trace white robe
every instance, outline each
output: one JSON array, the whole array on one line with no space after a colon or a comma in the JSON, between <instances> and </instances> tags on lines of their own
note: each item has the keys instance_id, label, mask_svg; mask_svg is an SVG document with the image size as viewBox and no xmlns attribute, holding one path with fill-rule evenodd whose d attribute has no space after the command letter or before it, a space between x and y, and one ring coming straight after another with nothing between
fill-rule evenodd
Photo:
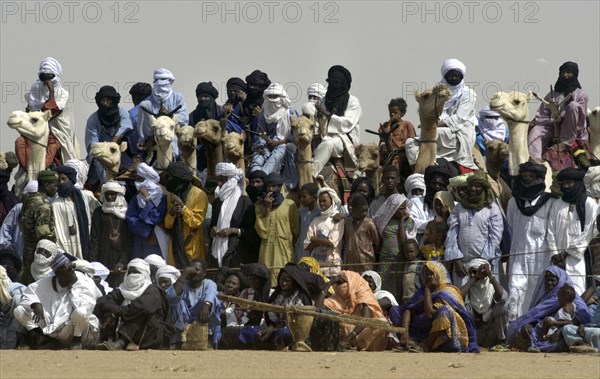
<instances>
[{"instance_id":1,"label":"white robe","mask_svg":"<svg viewBox=\"0 0 600 379\"><path fill-rule=\"evenodd\" d=\"M425 206L424 201L424 196L415 196L409 200L411 203L409 210L410 216L414 220L417 230L418 235L422 236L425 231L427 224L434 219L436 215L434 210L430 208Z\"/></svg>"},{"instance_id":2,"label":"white robe","mask_svg":"<svg viewBox=\"0 0 600 379\"><path fill-rule=\"evenodd\" d=\"M30 309L31 304L36 303L41 303L44 310L44 321L39 323L45 334L49 335L60 329L70 320L72 312L76 309L84 307L90 317L89 321L91 326L98 328L98 319L92 313L96 304L96 300L102 295L92 279L81 273L76 271L75 273L78 279L74 284L69 287L63 288L57 283L57 290L59 291L54 290L52 282L54 275L49 276L31 284L24 291L19 306L23 306L26 309Z\"/></svg>"},{"instance_id":3,"label":"white robe","mask_svg":"<svg viewBox=\"0 0 600 379\"><path fill-rule=\"evenodd\" d=\"M581 295L585 290L585 273L586 267L584 257L585 251L595 232L595 220L597 213L597 204L595 200L588 197L585 206L586 212L585 229L581 231L579 217L574 205L569 212L570 204L560 199L554 201L550 210L548 218L548 232L547 237L549 250L556 254L566 250L568 254L566 260L566 270L573 282L576 292Z\"/></svg>"},{"instance_id":4,"label":"white robe","mask_svg":"<svg viewBox=\"0 0 600 379\"><path fill-rule=\"evenodd\" d=\"M83 254L81 246L77 216L75 210L75 203L69 198L57 197L52 203L55 222L56 243L59 248L79 259L83 259ZM91 226L91 218L89 206L87 201L84 201L88 220L88 230ZM69 226L74 226L76 231L75 235L70 235L69 230ZM84 200L86 200L86 196L84 194Z\"/></svg>"},{"instance_id":5,"label":"white robe","mask_svg":"<svg viewBox=\"0 0 600 379\"><path fill-rule=\"evenodd\" d=\"M549 250L546 235L548 227L548 216L554 199L549 199L533 216L526 216L522 214L516 204L515 199L511 198L509 202L506 215L507 221L513 230L509 262L509 320L512 321L527 312L539 277L545 268L551 265L551 256L555 254ZM539 197L533 200L539 201Z\"/></svg>"}]
</instances>

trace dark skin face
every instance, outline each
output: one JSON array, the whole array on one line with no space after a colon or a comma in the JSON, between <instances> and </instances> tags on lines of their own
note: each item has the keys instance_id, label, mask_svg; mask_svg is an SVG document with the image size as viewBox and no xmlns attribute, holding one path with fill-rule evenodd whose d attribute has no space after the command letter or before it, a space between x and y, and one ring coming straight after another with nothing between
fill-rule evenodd
<instances>
[{"instance_id":1,"label":"dark skin face","mask_svg":"<svg viewBox=\"0 0 600 379\"><path fill-rule=\"evenodd\" d=\"M551 272L547 271L545 275L545 287L547 292L549 292L553 290L558 284L558 277L557 277L553 274Z\"/></svg>"},{"instance_id":2,"label":"dark skin face","mask_svg":"<svg viewBox=\"0 0 600 379\"><path fill-rule=\"evenodd\" d=\"M393 172L386 172L383 176L382 180L385 187L385 190L387 194L391 194L396 193L399 180L399 177L397 173Z\"/></svg>"},{"instance_id":3,"label":"dark skin face","mask_svg":"<svg viewBox=\"0 0 600 379\"><path fill-rule=\"evenodd\" d=\"M200 262L196 262L192 265L196 270L197 274L188 276L189 281L192 286L196 284L198 284L198 285L203 281L206 276L206 269Z\"/></svg>"},{"instance_id":4,"label":"dark skin face","mask_svg":"<svg viewBox=\"0 0 600 379\"><path fill-rule=\"evenodd\" d=\"M281 289L281 293L285 296L289 296L293 294L296 290L296 283L286 272L282 272L280 277L279 280L279 285Z\"/></svg>"},{"instance_id":5,"label":"dark skin face","mask_svg":"<svg viewBox=\"0 0 600 379\"><path fill-rule=\"evenodd\" d=\"M422 285L425 285L430 282L433 278L433 272L426 267L423 267L421 274L421 281Z\"/></svg>"},{"instance_id":6,"label":"dark skin face","mask_svg":"<svg viewBox=\"0 0 600 379\"><path fill-rule=\"evenodd\" d=\"M331 196L327 193L322 193L319 197L319 206L322 211L326 211L328 209L332 206L332 201Z\"/></svg>"},{"instance_id":7,"label":"dark skin face","mask_svg":"<svg viewBox=\"0 0 600 379\"><path fill-rule=\"evenodd\" d=\"M533 173L529 171L525 171L520 174L522 178L524 183L527 184L531 183L536 177L537 176Z\"/></svg>"},{"instance_id":8,"label":"dark skin face","mask_svg":"<svg viewBox=\"0 0 600 379\"><path fill-rule=\"evenodd\" d=\"M218 176L217 178L217 182L219 186L223 186L228 180L229 179L225 176Z\"/></svg>"},{"instance_id":9,"label":"dark skin face","mask_svg":"<svg viewBox=\"0 0 600 379\"><path fill-rule=\"evenodd\" d=\"M572 79L575 75L571 70L567 69L565 69L559 73L559 76L563 77L565 79Z\"/></svg>"},{"instance_id":10,"label":"dark skin face","mask_svg":"<svg viewBox=\"0 0 600 379\"><path fill-rule=\"evenodd\" d=\"M256 291L257 291L261 290L265 279L259 277L254 275L249 275L248 278L250 285L250 287Z\"/></svg>"},{"instance_id":11,"label":"dark skin face","mask_svg":"<svg viewBox=\"0 0 600 379\"><path fill-rule=\"evenodd\" d=\"M374 292L375 292L376 286L375 282L371 276L367 275L365 276L364 277L365 281L369 284L370 289Z\"/></svg>"},{"instance_id":12,"label":"dark skin face","mask_svg":"<svg viewBox=\"0 0 600 379\"><path fill-rule=\"evenodd\" d=\"M254 187L258 187L263 186L264 183L262 178L254 178L249 181L249 186Z\"/></svg>"},{"instance_id":13,"label":"dark skin face","mask_svg":"<svg viewBox=\"0 0 600 379\"><path fill-rule=\"evenodd\" d=\"M448 208L445 206L443 204L439 199L434 199L433 206L435 213L439 215L443 215L447 210L448 212Z\"/></svg>"},{"instance_id":14,"label":"dark skin face","mask_svg":"<svg viewBox=\"0 0 600 379\"><path fill-rule=\"evenodd\" d=\"M412 261L416 260L419 253L419 249L416 245L411 243L411 244L406 245L404 250L404 254L407 261Z\"/></svg>"},{"instance_id":15,"label":"dark skin face","mask_svg":"<svg viewBox=\"0 0 600 379\"><path fill-rule=\"evenodd\" d=\"M400 220L406 216L408 216L408 210L407 212L408 203L408 199L407 201L403 202L398 209L394 215L395 220L396 219L400 219Z\"/></svg>"},{"instance_id":16,"label":"dark skin face","mask_svg":"<svg viewBox=\"0 0 600 379\"><path fill-rule=\"evenodd\" d=\"M316 197L305 191L301 191L300 194L300 201L303 207L309 207L313 206L316 202Z\"/></svg>"},{"instance_id":17,"label":"dark skin face","mask_svg":"<svg viewBox=\"0 0 600 379\"><path fill-rule=\"evenodd\" d=\"M111 98L107 97L104 97L100 99L100 104L105 106L108 107L113 105L113 100Z\"/></svg>"},{"instance_id":18,"label":"dark skin face","mask_svg":"<svg viewBox=\"0 0 600 379\"><path fill-rule=\"evenodd\" d=\"M68 263L59 269L56 273L57 280L61 287L66 287L76 282L78 278L75 273L75 267L72 263Z\"/></svg>"},{"instance_id":19,"label":"dark skin face","mask_svg":"<svg viewBox=\"0 0 600 379\"><path fill-rule=\"evenodd\" d=\"M367 183L363 182L359 184L357 188L357 192L360 193L368 199L369 197L369 187Z\"/></svg>"},{"instance_id":20,"label":"dark skin face","mask_svg":"<svg viewBox=\"0 0 600 379\"><path fill-rule=\"evenodd\" d=\"M393 106L388 108L389 115L390 119L394 119L392 118L398 119L402 118L404 116L405 112L402 112L399 107L395 106Z\"/></svg>"},{"instance_id":21,"label":"dark skin face","mask_svg":"<svg viewBox=\"0 0 600 379\"><path fill-rule=\"evenodd\" d=\"M41 248L37 248L35 252L36 254L40 254L47 258L49 258L51 256L51 252L48 251L48 250Z\"/></svg>"},{"instance_id":22,"label":"dark skin face","mask_svg":"<svg viewBox=\"0 0 600 379\"><path fill-rule=\"evenodd\" d=\"M459 71L455 70L449 70L444 77L448 83L449 84L453 86L457 85L462 81L463 77L461 73Z\"/></svg>"},{"instance_id":23,"label":"dark skin face","mask_svg":"<svg viewBox=\"0 0 600 379\"><path fill-rule=\"evenodd\" d=\"M483 192L484 188L481 184L477 183L471 183L468 187L468 192L469 196L475 197L476 196L480 196Z\"/></svg>"},{"instance_id":24,"label":"dark skin face","mask_svg":"<svg viewBox=\"0 0 600 379\"><path fill-rule=\"evenodd\" d=\"M436 192L443 191L447 190L447 186L444 180L441 176L435 176L431 179L430 183L430 187Z\"/></svg>"},{"instance_id":25,"label":"dark skin face","mask_svg":"<svg viewBox=\"0 0 600 379\"><path fill-rule=\"evenodd\" d=\"M565 180L559 181L561 188L571 188L575 185L575 181L573 180L567 180L569 179Z\"/></svg>"},{"instance_id":26,"label":"dark skin face","mask_svg":"<svg viewBox=\"0 0 600 379\"><path fill-rule=\"evenodd\" d=\"M352 210L352 216L353 220L358 222L363 220L367 217L368 211L368 206L364 205Z\"/></svg>"},{"instance_id":27,"label":"dark skin face","mask_svg":"<svg viewBox=\"0 0 600 379\"><path fill-rule=\"evenodd\" d=\"M239 278L235 275L229 275L225 281L224 285L224 289L225 295L230 295L234 296L240 293L240 282Z\"/></svg>"},{"instance_id":28,"label":"dark skin face","mask_svg":"<svg viewBox=\"0 0 600 379\"><path fill-rule=\"evenodd\" d=\"M564 286L560 288L557 295L559 304L563 307L567 304L571 303L574 300L570 298L569 298L565 287Z\"/></svg>"},{"instance_id":29,"label":"dark skin face","mask_svg":"<svg viewBox=\"0 0 600 379\"><path fill-rule=\"evenodd\" d=\"M50 182L45 182L43 186L41 188L41 192L43 192L46 196L50 197L54 197L56 195L58 188L58 182L56 181L52 181Z\"/></svg>"},{"instance_id":30,"label":"dark skin face","mask_svg":"<svg viewBox=\"0 0 600 379\"><path fill-rule=\"evenodd\" d=\"M426 244L435 244L440 239L440 235L432 228L428 226L425 230L423 237L423 243Z\"/></svg>"},{"instance_id":31,"label":"dark skin face","mask_svg":"<svg viewBox=\"0 0 600 379\"><path fill-rule=\"evenodd\" d=\"M468 187L466 186L461 186L456 188L457 195L461 198L463 198L467 196L468 192Z\"/></svg>"},{"instance_id":32,"label":"dark skin face","mask_svg":"<svg viewBox=\"0 0 600 379\"><path fill-rule=\"evenodd\" d=\"M159 279L157 284L164 290L166 291L171 285L171 279L164 277L159 278Z\"/></svg>"},{"instance_id":33,"label":"dark skin face","mask_svg":"<svg viewBox=\"0 0 600 379\"><path fill-rule=\"evenodd\" d=\"M117 192L110 191L106 191L104 195L106 201L110 203L115 202L117 198L118 195Z\"/></svg>"},{"instance_id":34,"label":"dark skin face","mask_svg":"<svg viewBox=\"0 0 600 379\"><path fill-rule=\"evenodd\" d=\"M412 196L422 196L424 194L424 190L420 188L416 188L412 190L411 193Z\"/></svg>"},{"instance_id":35,"label":"dark skin face","mask_svg":"<svg viewBox=\"0 0 600 379\"><path fill-rule=\"evenodd\" d=\"M64 174L59 174L59 179L58 184L66 184L70 182L69 178Z\"/></svg>"}]
</instances>

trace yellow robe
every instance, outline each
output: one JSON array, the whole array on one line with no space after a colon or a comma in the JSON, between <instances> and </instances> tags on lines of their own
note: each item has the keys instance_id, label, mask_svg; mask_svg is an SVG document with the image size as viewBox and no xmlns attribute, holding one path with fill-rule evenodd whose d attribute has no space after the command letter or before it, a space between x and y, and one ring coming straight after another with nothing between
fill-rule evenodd
<instances>
[{"instance_id":1,"label":"yellow robe","mask_svg":"<svg viewBox=\"0 0 600 379\"><path fill-rule=\"evenodd\" d=\"M204 234L202 228L203 221L204 221L208 205L208 199L206 193L202 190L196 187L192 186L189 191L186 198L182 216L183 220L183 230L185 242L186 255L189 262L195 259L205 259L205 255ZM176 218L169 213L172 208L171 194L167 193L167 213L164 220L166 230L172 230ZM172 243L169 244L168 264L175 266L175 261L172 249Z\"/></svg>"},{"instance_id":2,"label":"yellow robe","mask_svg":"<svg viewBox=\"0 0 600 379\"><path fill-rule=\"evenodd\" d=\"M289 262L294 261L295 244L299 234L299 218L298 209L296 205L292 200L286 199L279 207L268 213L262 205L256 205L256 216L255 229L262 240L259 255L259 263L265 264L271 270L271 280L272 286L276 286L279 269L272 269L272 267L282 267Z\"/></svg>"}]
</instances>

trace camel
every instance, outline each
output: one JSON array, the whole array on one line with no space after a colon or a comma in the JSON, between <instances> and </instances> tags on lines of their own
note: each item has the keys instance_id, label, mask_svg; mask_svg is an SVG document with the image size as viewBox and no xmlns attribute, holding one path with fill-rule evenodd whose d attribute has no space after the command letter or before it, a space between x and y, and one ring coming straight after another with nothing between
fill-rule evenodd
<instances>
[{"instance_id":1,"label":"camel","mask_svg":"<svg viewBox=\"0 0 600 379\"><path fill-rule=\"evenodd\" d=\"M237 168L238 168L245 172L244 145L245 137L245 133L238 133L232 132L230 133L226 131L223 137L223 148L226 159L230 162L235 164Z\"/></svg>"},{"instance_id":2,"label":"camel","mask_svg":"<svg viewBox=\"0 0 600 379\"><path fill-rule=\"evenodd\" d=\"M600 164L600 106L599 106L588 112L589 124L588 128L590 143L590 151L592 155L592 161L595 161L596 164Z\"/></svg>"},{"instance_id":3,"label":"camel","mask_svg":"<svg viewBox=\"0 0 600 379\"><path fill-rule=\"evenodd\" d=\"M175 132L178 138L178 144L181 154L183 160L192 170L196 175L197 167L197 156L196 154L197 140L194 127L188 125L184 126L176 125Z\"/></svg>"},{"instance_id":4,"label":"camel","mask_svg":"<svg viewBox=\"0 0 600 379\"><path fill-rule=\"evenodd\" d=\"M223 161L223 136L220 121L210 119L212 120L207 120L198 122L195 127L195 135L198 139L198 142L204 145L207 163L207 180L216 180L216 164Z\"/></svg>"},{"instance_id":5,"label":"camel","mask_svg":"<svg viewBox=\"0 0 600 379\"><path fill-rule=\"evenodd\" d=\"M37 174L46 168L46 154L50 129L48 123L52 116L51 111L39 112L32 112L14 111L9 117L7 123L10 128L14 129L26 139L30 142L31 152L31 156L27 163L26 175L27 179L25 183L33 180L37 180Z\"/></svg>"},{"instance_id":6,"label":"camel","mask_svg":"<svg viewBox=\"0 0 600 379\"><path fill-rule=\"evenodd\" d=\"M356 150L356 153L358 162L357 166L358 170L364 172L365 176L371 181L375 190L375 195L378 195L380 189L382 173L382 169L379 163L380 161L380 151L376 143L368 143L363 145L359 145Z\"/></svg>"},{"instance_id":7,"label":"camel","mask_svg":"<svg viewBox=\"0 0 600 379\"><path fill-rule=\"evenodd\" d=\"M309 117L303 116L299 118L293 117L292 120L292 128L296 144L298 148L297 167L299 182L298 188L300 188L305 184L313 182L312 171L313 162L312 159L312 141L315 129L315 120L313 115Z\"/></svg>"},{"instance_id":8,"label":"camel","mask_svg":"<svg viewBox=\"0 0 600 379\"><path fill-rule=\"evenodd\" d=\"M419 113L421 133L419 140L419 150L414 168L414 172L423 174L427 167L436 163L437 145L438 134L437 131L437 124L439 117L443 111L443 104L451 97L451 93L445 85L441 84L432 89L428 89L421 93L416 91L415 98L419 105Z\"/></svg>"},{"instance_id":9,"label":"camel","mask_svg":"<svg viewBox=\"0 0 600 379\"><path fill-rule=\"evenodd\" d=\"M508 144L502 141L498 140L490 140L484 142L486 149L486 170L491 177L495 179L499 178L501 174L501 167L503 163L509 157L509 153Z\"/></svg>"},{"instance_id":10,"label":"camel","mask_svg":"<svg viewBox=\"0 0 600 379\"><path fill-rule=\"evenodd\" d=\"M121 142L120 145L114 142L100 142L93 145L92 148L91 153L94 159L97 159L104 168L106 175L105 181L107 182L114 179L118 174L121 162L121 155L127 148L127 142Z\"/></svg>"},{"instance_id":11,"label":"camel","mask_svg":"<svg viewBox=\"0 0 600 379\"><path fill-rule=\"evenodd\" d=\"M154 139L156 143L157 156L156 159L155 168L159 173L165 170L173 160L173 156L172 143L175 137L175 128L178 123L178 119L177 115L167 116L169 115L162 115L156 118L154 115L150 115L150 124L154 132Z\"/></svg>"}]
</instances>

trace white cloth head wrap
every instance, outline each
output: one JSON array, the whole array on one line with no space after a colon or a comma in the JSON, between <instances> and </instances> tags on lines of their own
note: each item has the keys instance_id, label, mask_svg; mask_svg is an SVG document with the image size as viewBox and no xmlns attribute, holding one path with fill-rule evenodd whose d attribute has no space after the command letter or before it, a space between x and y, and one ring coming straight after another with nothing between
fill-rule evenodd
<instances>
[{"instance_id":1,"label":"white cloth head wrap","mask_svg":"<svg viewBox=\"0 0 600 379\"><path fill-rule=\"evenodd\" d=\"M311 116L313 116L313 118L316 114L316 108L315 104L311 102L306 102L308 103L304 103L301 107L302 114L308 117Z\"/></svg>"},{"instance_id":2,"label":"white cloth head wrap","mask_svg":"<svg viewBox=\"0 0 600 379\"><path fill-rule=\"evenodd\" d=\"M144 258L144 261L150 265L158 267L162 267L166 265L166 261L160 256L156 254L151 254Z\"/></svg>"},{"instance_id":3,"label":"white cloth head wrap","mask_svg":"<svg viewBox=\"0 0 600 379\"><path fill-rule=\"evenodd\" d=\"M400 207L407 199L405 195L401 194L391 194L379 208L375 214L373 220L377 228L380 236L389 222Z\"/></svg>"},{"instance_id":4,"label":"white cloth head wrap","mask_svg":"<svg viewBox=\"0 0 600 379\"><path fill-rule=\"evenodd\" d=\"M361 275L362 279L368 276L372 278L374 282L376 287L374 292L380 291L381 290L382 282L381 276L376 272L375 271L367 270L368 271L364 271Z\"/></svg>"},{"instance_id":5,"label":"white cloth head wrap","mask_svg":"<svg viewBox=\"0 0 600 379\"><path fill-rule=\"evenodd\" d=\"M114 181L109 181L102 185L101 189L102 211L105 213L113 214L120 219L124 220L126 215L128 205L124 196L126 191L125 187ZM116 200L113 202L107 202L105 196L106 192L116 192L117 194Z\"/></svg>"},{"instance_id":6,"label":"white cloth head wrap","mask_svg":"<svg viewBox=\"0 0 600 379\"><path fill-rule=\"evenodd\" d=\"M600 199L600 166L591 166L588 170L583 179L584 183L588 196L598 199Z\"/></svg>"},{"instance_id":7,"label":"white cloth head wrap","mask_svg":"<svg viewBox=\"0 0 600 379\"><path fill-rule=\"evenodd\" d=\"M31 111L40 111L45 103L49 98L49 91L46 85L38 79L31 85L30 92L25 95L25 99L28 104ZM62 67L58 61L51 57L46 57L40 64L38 72L38 77L40 73L50 73L55 75L54 79L53 79L55 95L61 87L60 82L62 75Z\"/></svg>"},{"instance_id":8,"label":"white cloth head wrap","mask_svg":"<svg viewBox=\"0 0 600 379\"><path fill-rule=\"evenodd\" d=\"M264 100L263 105L263 114L266 121L268 124L277 123L277 128L276 132L278 137L282 139L291 135L291 125L289 113L289 110L291 103L287 93L282 85L278 83L272 83L263 93ZM268 95L275 95L280 96L276 99L270 99Z\"/></svg>"},{"instance_id":9,"label":"white cloth head wrap","mask_svg":"<svg viewBox=\"0 0 600 379\"><path fill-rule=\"evenodd\" d=\"M216 176L224 176L230 178L219 189L218 194L218 198L223 202L218 217L216 228L220 230L230 227L232 215L243 192L243 179L244 181L243 171L231 163L225 162L221 162L216 165ZM212 256L218 260L219 267L221 268L222 260L228 249L228 245L229 237L217 237L213 238L212 247Z\"/></svg>"},{"instance_id":10,"label":"white cloth head wrap","mask_svg":"<svg viewBox=\"0 0 600 379\"><path fill-rule=\"evenodd\" d=\"M317 82L315 82L310 85L307 90L307 96L315 96L319 98L319 100L324 98L327 90L325 86Z\"/></svg>"},{"instance_id":11,"label":"white cloth head wrap","mask_svg":"<svg viewBox=\"0 0 600 379\"><path fill-rule=\"evenodd\" d=\"M107 284L106 279L110 273L110 272L107 267L105 267L102 263L98 262L91 262L92 267L95 269L93 276L97 276L101 278L101 282L100 283L103 287L105 291L105 295L112 291L112 289L108 283Z\"/></svg>"},{"instance_id":12,"label":"white cloth head wrap","mask_svg":"<svg viewBox=\"0 0 600 379\"><path fill-rule=\"evenodd\" d=\"M492 306L495 290L488 277L486 277L474 283L470 288L469 293L469 297L472 309L483 316L483 321L488 321L491 315L493 308ZM477 258L466 263L465 267L467 271L473 268L478 269L481 265L488 264L489 266L489 262L483 259Z\"/></svg>"},{"instance_id":13,"label":"white cloth head wrap","mask_svg":"<svg viewBox=\"0 0 600 379\"><path fill-rule=\"evenodd\" d=\"M504 141L506 137L507 125L504 119L500 115L500 114L490 109L489 104L479 112L479 121L478 128L485 140L497 140ZM495 118L488 118L493 117Z\"/></svg>"},{"instance_id":14,"label":"white cloth head wrap","mask_svg":"<svg viewBox=\"0 0 600 379\"><path fill-rule=\"evenodd\" d=\"M121 305L126 305L143 294L144 292L152 283L150 279L150 268L148 263L141 259L135 258L129 262L127 268L134 267L138 269L139 273L127 273L122 284L119 287L121 293L125 299Z\"/></svg>"},{"instance_id":15,"label":"white cloth head wrap","mask_svg":"<svg viewBox=\"0 0 600 379\"><path fill-rule=\"evenodd\" d=\"M455 87L449 84L444 77L450 70L456 70L462 73L463 77L466 76L466 66L460 61L456 59L446 59L443 63L441 68L442 78L441 82L449 88L452 94L451 98L445 102L444 107L444 111L450 108L456 102L466 88L468 91L468 87L465 86L464 79L458 84Z\"/></svg>"},{"instance_id":16,"label":"white cloth head wrap","mask_svg":"<svg viewBox=\"0 0 600 379\"><path fill-rule=\"evenodd\" d=\"M320 195L325 193L329 195L332 201L332 205L326 210L321 210L321 217L326 217L325 221L322 222L317 225L317 231L327 238L335 226L333 219L333 217L338 213L341 206L341 201L337 194L333 189L326 187L319 189L317 196L317 202L320 196Z\"/></svg>"},{"instance_id":17,"label":"white cloth head wrap","mask_svg":"<svg viewBox=\"0 0 600 379\"><path fill-rule=\"evenodd\" d=\"M71 159L66 162L64 165L75 169L77 173L77 181L74 186L78 189L82 190L87 179L89 170L89 166L85 160Z\"/></svg>"},{"instance_id":18,"label":"white cloth head wrap","mask_svg":"<svg viewBox=\"0 0 600 379\"><path fill-rule=\"evenodd\" d=\"M12 297L10 293L9 288L11 281L4 266L0 266L0 302L3 304L11 304L12 300Z\"/></svg>"},{"instance_id":19,"label":"white cloth head wrap","mask_svg":"<svg viewBox=\"0 0 600 379\"><path fill-rule=\"evenodd\" d=\"M169 278L171 281L171 285L174 284L181 275L181 273L178 269L174 267L169 265L166 265L159 268L156 273L156 280L158 284L158 282L160 278Z\"/></svg>"},{"instance_id":20,"label":"white cloth head wrap","mask_svg":"<svg viewBox=\"0 0 600 379\"><path fill-rule=\"evenodd\" d=\"M23 191L23 193L34 193L38 192L38 182L37 180L33 180L29 182L28 182L24 188Z\"/></svg>"},{"instance_id":21,"label":"white cloth head wrap","mask_svg":"<svg viewBox=\"0 0 600 379\"><path fill-rule=\"evenodd\" d=\"M163 195L163 191L159 184L160 178L157 172L153 168L142 162L138 165L137 170L137 175L145 179L143 182L135 182L135 185L138 190L142 187L144 187L148 190L151 200L155 206L159 205ZM139 193L137 196L138 206L143 209L146 205L145 198Z\"/></svg>"},{"instance_id":22,"label":"white cloth head wrap","mask_svg":"<svg viewBox=\"0 0 600 379\"><path fill-rule=\"evenodd\" d=\"M424 178L424 174L416 173L409 176L408 177L405 182L405 189L407 196L409 199L413 198L412 191L415 189L422 189L424 192L426 189Z\"/></svg>"},{"instance_id":23,"label":"white cloth head wrap","mask_svg":"<svg viewBox=\"0 0 600 379\"><path fill-rule=\"evenodd\" d=\"M50 266L51 263L54 258L60 251L57 245L53 242L49 240L43 239L38 242L35 250L42 248L50 253L50 257L47 257L42 254L34 253L34 260L30 267L30 271L35 281L36 281L45 277L52 273L52 270Z\"/></svg>"},{"instance_id":24,"label":"white cloth head wrap","mask_svg":"<svg viewBox=\"0 0 600 379\"><path fill-rule=\"evenodd\" d=\"M172 93L172 85L175 80L174 75L168 70L163 68L159 68L154 71L153 79L154 79L152 94L153 98L158 102L163 101L170 97Z\"/></svg>"}]
</instances>

